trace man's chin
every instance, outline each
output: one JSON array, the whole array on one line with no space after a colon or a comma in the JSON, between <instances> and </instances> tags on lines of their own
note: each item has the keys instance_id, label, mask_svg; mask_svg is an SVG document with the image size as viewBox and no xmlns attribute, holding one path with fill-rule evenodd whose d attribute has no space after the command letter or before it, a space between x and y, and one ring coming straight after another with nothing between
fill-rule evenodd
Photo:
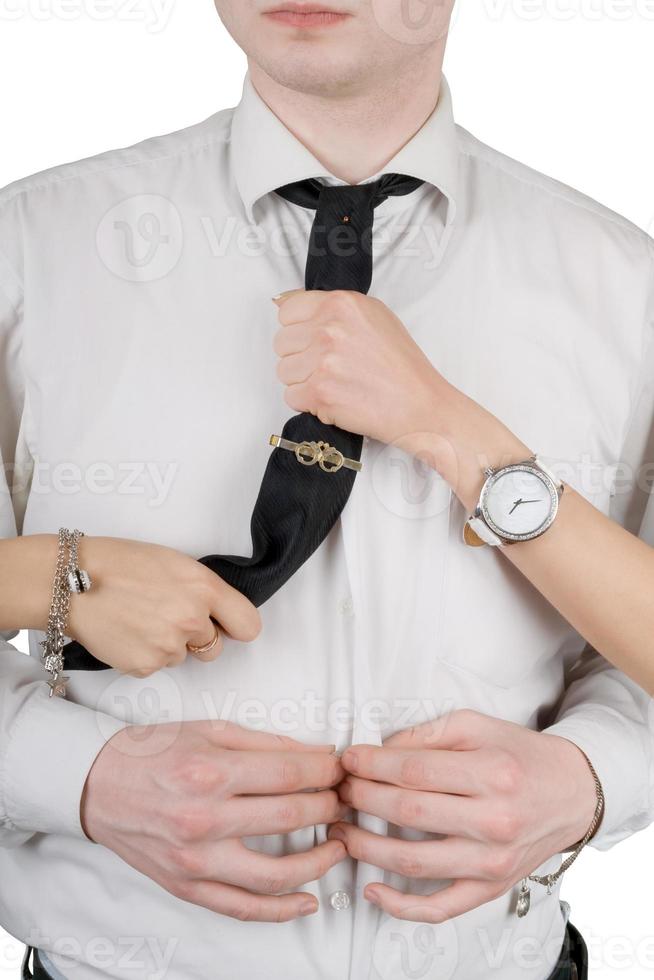
<instances>
[{"instance_id":1,"label":"man's chin","mask_svg":"<svg viewBox=\"0 0 654 980\"><path fill-rule=\"evenodd\" d=\"M307 95L324 98L340 98L356 94L365 82L370 82L370 67L363 64L347 62L337 50L328 51L333 45L325 45L324 50L318 51L316 46L311 45L312 51L303 51L297 50L279 59L269 59L250 67L254 74L260 70L276 84L295 92Z\"/></svg>"}]
</instances>

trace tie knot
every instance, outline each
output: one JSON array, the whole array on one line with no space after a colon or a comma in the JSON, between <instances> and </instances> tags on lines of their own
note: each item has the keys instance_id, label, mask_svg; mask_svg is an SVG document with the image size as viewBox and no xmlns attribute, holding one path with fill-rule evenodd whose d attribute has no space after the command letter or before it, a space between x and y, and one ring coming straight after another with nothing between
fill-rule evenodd
<instances>
[{"instance_id":1,"label":"tie knot","mask_svg":"<svg viewBox=\"0 0 654 980\"><path fill-rule=\"evenodd\" d=\"M305 287L309 290L345 289L367 293L372 282L373 229L376 207L389 197L409 194L424 183L418 179L395 174L388 174L375 181L357 185L326 185L314 179L293 183L279 189L276 193L293 203L316 212L311 232L305 278Z\"/></svg>"},{"instance_id":2,"label":"tie knot","mask_svg":"<svg viewBox=\"0 0 654 980\"><path fill-rule=\"evenodd\" d=\"M316 211L325 203L331 211L334 206L341 208L346 223L350 212L357 213L373 210L391 196L405 196L417 190L425 182L419 179L395 173L388 173L372 182L354 185L327 185L316 179L309 179L289 184L277 189L277 194L294 204Z\"/></svg>"}]
</instances>

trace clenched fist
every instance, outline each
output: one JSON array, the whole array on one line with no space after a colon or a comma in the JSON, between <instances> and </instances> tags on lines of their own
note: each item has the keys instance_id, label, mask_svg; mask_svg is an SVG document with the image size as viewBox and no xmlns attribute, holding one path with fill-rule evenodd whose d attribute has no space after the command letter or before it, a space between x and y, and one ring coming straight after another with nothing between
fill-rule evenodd
<instances>
[{"instance_id":1,"label":"clenched fist","mask_svg":"<svg viewBox=\"0 0 654 980\"><path fill-rule=\"evenodd\" d=\"M439 393L449 387L413 339L397 316L379 300L352 291L295 291L276 298L281 328L274 339L274 348L279 358L278 377L287 386L286 401L295 411L313 413L323 422L388 443L394 443L413 433L433 428Z\"/></svg>"}]
</instances>

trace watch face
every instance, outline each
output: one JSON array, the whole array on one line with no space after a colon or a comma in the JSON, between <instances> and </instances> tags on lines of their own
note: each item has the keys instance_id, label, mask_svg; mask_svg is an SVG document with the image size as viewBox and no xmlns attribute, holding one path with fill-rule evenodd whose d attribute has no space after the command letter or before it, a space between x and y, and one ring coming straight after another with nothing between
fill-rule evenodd
<instances>
[{"instance_id":1,"label":"watch face","mask_svg":"<svg viewBox=\"0 0 654 980\"><path fill-rule=\"evenodd\" d=\"M484 518L493 531L505 539L520 541L537 537L552 524L558 509L558 494L554 483L544 474L528 465L519 464L504 468L487 480L483 490L480 505Z\"/></svg>"}]
</instances>

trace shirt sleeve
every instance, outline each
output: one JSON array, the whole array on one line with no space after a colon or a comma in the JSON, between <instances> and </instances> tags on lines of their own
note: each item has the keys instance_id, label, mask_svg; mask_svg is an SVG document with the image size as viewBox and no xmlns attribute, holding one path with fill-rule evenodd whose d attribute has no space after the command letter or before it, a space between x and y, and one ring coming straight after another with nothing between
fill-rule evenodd
<instances>
[{"instance_id":1,"label":"shirt sleeve","mask_svg":"<svg viewBox=\"0 0 654 980\"><path fill-rule=\"evenodd\" d=\"M582 749L594 766L602 783L606 799L605 815L592 846L605 850L654 822L654 701L636 684L610 665L593 648L587 647L579 663L575 665L555 723L547 729L548 733L565 737ZM650 292L641 371L620 463L613 488L611 516L623 526L654 547L654 494L651 487L654 474L654 262L650 262Z\"/></svg>"},{"instance_id":2,"label":"shirt sleeve","mask_svg":"<svg viewBox=\"0 0 654 980\"><path fill-rule=\"evenodd\" d=\"M9 642L15 634L0 633L0 847L19 846L37 832L84 836L80 821L80 801L87 774L104 744L125 725L116 719L58 698L49 698L43 669L37 658L23 655ZM25 466L17 451L24 405L24 386L21 368L21 332L23 305L19 252L19 225L6 209L0 208L0 538L12 537L20 532Z\"/></svg>"}]
</instances>

